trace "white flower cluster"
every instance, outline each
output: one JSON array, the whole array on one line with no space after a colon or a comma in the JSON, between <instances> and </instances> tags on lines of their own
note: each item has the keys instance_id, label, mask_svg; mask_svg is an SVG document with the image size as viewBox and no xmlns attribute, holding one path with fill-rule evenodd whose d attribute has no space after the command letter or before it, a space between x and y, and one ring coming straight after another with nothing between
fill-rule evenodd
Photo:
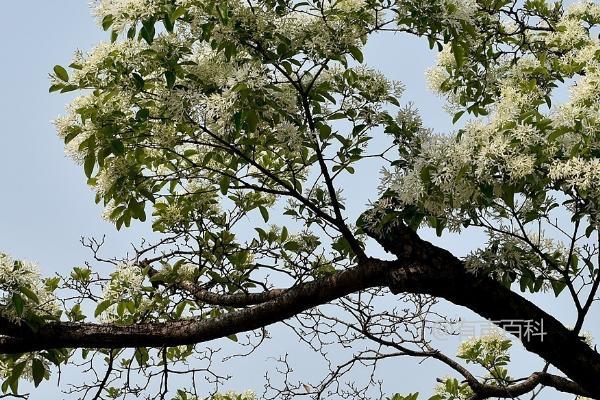
<instances>
[{"instance_id":1,"label":"white flower cluster","mask_svg":"<svg viewBox=\"0 0 600 400\"><path fill-rule=\"evenodd\" d=\"M258 398L252 390L248 390L242 393L238 393L233 391L228 391L224 393L217 393L212 396L209 400L257 400Z\"/></svg>"},{"instance_id":2,"label":"white flower cluster","mask_svg":"<svg viewBox=\"0 0 600 400\"><path fill-rule=\"evenodd\" d=\"M84 54L80 51L76 52L72 62L79 67L73 70L72 81L76 82L87 77L96 76L102 69L102 65L108 60L118 61L122 62L131 63L136 61L136 55L143 50L143 43L134 39L125 39L125 40L113 42L102 42L95 47L89 52Z\"/></svg>"},{"instance_id":3,"label":"white flower cluster","mask_svg":"<svg viewBox=\"0 0 600 400\"><path fill-rule=\"evenodd\" d=\"M457 29L462 29L461 23L468 23L472 22L477 18L482 18L482 15L477 16L478 6L476 0L433 0L426 2L422 2L415 0L406 0L401 2L397 2L398 9L398 14L401 20L403 15L411 15L415 10L419 10L433 20L437 21L445 27L451 27Z\"/></svg>"},{"instance_id":4,"label":"white flower cluster","mask_svg":"<svg viewBox=\"0 0 600 400\"><path fill-rule=\"evenodd\" d=\"M591 332L587 331L582 331L580 334L580 335L583 339L583 340L588 346L593 347L594 345L594 338Z\"/></svg>"},{"instance_id":5,"label":"white flower cluster","mask_svg":"<svg viewBox=\"0 0 600 400\"><path fill-rule=\"evenodd\" d=\"M296 125L288 121L284 121L274 127L274 133L277 141L283 145L287 147L292 151L300 151L302 148L302 144L305 138L303 134Z\"/></svg>"},{"instance_id":6,"label":"white flower cluster","mask_svg":"<svg viewBox=\"0 0 600 400\"><path fill-rule=\"evenodd\" d=\"M93 133L89 131L83 131L67 143L64 148L65 155L74 161L78 164L83 164L85 155L79 149L80 145ZM71 132L71 129L78 126L79 121L74 113L70 113L69 115L56 118L53 122L57 130L57 133L60 138L64 140L67 135Z\"/></svg>"},{"instance_id":7,"label":"white flower cluster","mask_svg":"<svg viewBox=\"0 0 600 400\"><path fill-rule=\"evenodd\" d=\"M533 173L537 158L532 154L522 153L521 147L512 145L514 136L510 133L498 133L495 126L476 121L466 125L459 139L435 134L427 131L422 132L420 152L417 158L413 159L411 168L402 172L391 183L391 189L396 192L399 200L405 204L419 204L434 215L442 215L454 212L462 206L469 204L479 195L479 183L487 183L493 185L506 179L517 180ZM424 175L428 176L430 183L442 192L445 199L452 199L447 203L431 195L423 179ZM517 127L515 137L530 129L526 127ZM526 139L534 142L535 134Z\"/></svg>"},{"instance_id":8,"label":"white flower cluster","mask_svg":"<svg viewBox=\"0 0 600 400\"><path fill-rule=\"evenodd\" d=\"M446 0L445 3L445 8L446 14L445 18L452 23L458 26L460 21L471 21L478 8L476 0Z\"/></svg>"},{"instance_id":9,"label":"white flower cluster","mask_svg":"<svg viewBox=\"0 0 600 400\"><path fill-rule=\"evenodd\" d=\"M94 8L94 12L101 23L106 16L112 16L113 20L113 26L116 30L120 30L128 23L134 22L139 19L147 18L154 15L159 9L160 4L159 0L98 0Z\"/></svg>"},{"instance_id":10,"label":"white flower cluster","mask_svg":"<svg viewBox=\"0 0 600 400\"><path fill-rule=\"evenodd\" d=\"M329 7L345 12L349 12L358 11L364 9L367 4L365 0L334 0L329 2Z\"/></svg>"},{"instance_id":11,"label":"white flower cluster","mask_svg":"<svg viewBox=\"0 0 600 400\"><path fill-rule=\"evenodd\" d=\"M116 271L112 273L110 281L105 288L102 296L104 300L118 301L118 300L123 298L124 295L131 293L138 293L142 288L145 277L140 266L132 262L122 262L117 265Z\"/></svg>"},{"instance_id":12,"label":"white flower cluster","mask_svg":"<svg viewBox=\"0 0 600 400\"><path fill-rule=\"evenodd\" d=\"M434 215L448 217L451 221L460 222L462 216L458 210L477 203L482 184L492 188L495 196L502 196L503 186L529 178L539 173L542 178L548 177L569 192L574 188L600 199L600 189L596 183L600 177L600 159L587 153L580 155L580 149L600 150L600 45L574 16L581 14L581 10L567 13L559 24L561 28L545 37L547 45L565 50L565 54L559 61L566 69L583 71L580 78L576 79L567 102L551 109L547 114L548 121L557 132L551 135L550 131L523 117L535 107L541 111L541 99L550 92L542 86L535 84L535 73L546 66L533 56L526 56L504 70L495 79L500 95L496 103L489 108L490 117L469 122L455 137L435 135L425 131L421 133L419 152L408 160L410 167L398 171L395 179L387 177L386 182L404 204L417 205ZM438 66L429 72L430 85L437 90L450 75L447 70L456 64L452 54L446 47L438 56ZM585 5L585 12L593 14L594 7Z\"/></svg>"},{"instance_id":13,"label":"white flower cluster","mask_svg":"<svg viewBox=\"0 0 600 400\"><path fill-rule=\"evenodd\" d=\"M600 25L600 3L585 1L571 6L559 25L557 31L548 35L545 39L549 46L559 48L564 54L561 59L566 66L584 66L582 75L570 88L570 97L568 102L556 108L552 116L555 125L572 128L580 122L585 136L597 136L598 132L597 126L600 121L600 40L592 37L589 25ZM598 146L598 140L595 139L591 146Z\"/></svg>"},{"instance_id":14,"label":"white flower cluster","mask_svg":"<svg viewBox=\"0 0 600 400\"><path fill-rule=\"evenodd\" d=\"M446 376L443 378L438 380L439 382L434 388L434 397L440 400L468 400L472 398L474 394L472 390L468 384L459 382L457 379L450 376ZM457 388L456 392L449 393L447 387L447 383L453 382L452 386Z\"/></svg>"},{"instance_id":15,"label":"white flower cluster","mask_svg":"<svg viewBox=\"0 0 600 400\"><path fill-rule=\"evenodd\" d=\"M108 301L113 304L99 315L99 320L106 322L116 322L119 318L117 311L117 303L121 301L137 300L137 312L143 312L144 309L150 309L151 305L151 301L142 297L143 291L143 284L146 277L141 267L132 262L122 262L117 265L116 271L111 274L111 278L104 288L102 297L102 301Z\"/></svg>"},{"instance_id":16,"label":"white flower cluster","mask_svg":"<svg viewBox=\"0 0 600 400\"><path fill-rule=\"evenodd\" d=\"M276 28L275 32L290 39L296 49L302 51L309 56L319 59L325 57L337 57L342 52L346 52L350 46L363 47L360 38L365 33L360 26L351 24L344 20L333 16L326 18L316 14L307 13L300 10L291 12L275 20ZM354 1L341 1L340 7L334 6L337 11L355 11L361 7Z\"/></svg>"},{"instance_id":17,"label":"white flower cluster","mask_svg":"<svg viewBox=\"0 0 600 400\"><path fill-rule=\"evenodd\" d=\"M187 216L184 211L185 210L182 204L174 202L175 203L169 203L165 201L162 201L155 204L155 209L160 211L160 219L163 224L167 226L177 226L183 222L187 221Z\"/></svg>"},{"instance_id":18,"label":"white flower cluster","mask_svg":"<svg viewBox=\"0 0 600 400\"><path fill-rule=\"evenodd\" d=\"M465 358L469 358L469 353L473 351L474 349L485 353L487 358L494 360L498 357L508 355L507 341L509 340L501 330L495 329L482 336L475 336L463 341L459 346L457 353L458 357Z\"/></svg>"},{"instance_id":19,"label":"white flower cluster","mask_svg":"<svg viewBox=\"0 0 600 400\"><path fill-rule=\"evenodd\" d=\"M442 91L442 87L445 81L451 77L447 69L453 67L456 63L454 55L452 53L450 46L445 46L437 55L436 66L429 68L426 72L426 78L429 89L438 94L446 93Z\"/></svg>"},{"instance_id":20,"label":"white flower cluster","mask_svg":"<svg viewBox=\"0 0 600 400\"><path fill-rule=\"evenodd\" d=\"M588 159L584 159L580 157L576 157L563 161L556 161L549 167L549 176L553 179L559 181L565 181L566 185L569 189L574 189L588 191L592 190L600 193L599 187L600 179L600 159L596 158Z\"/></svg>"},{"instance_id":21,"label":"white flower cluster","mask_svg":"<svg viewBox=\"0 0 600 400\"><path fill-rule=\"evenodd\" d=\"M596 23L600 22L600 5L597 1L591 0L584 0L572 4L567 11L567 15L577 18L583 19L591 22Z\"/></svg>"},{"instance_id":22,"label":"white flower cluster","mask_svg":"<svg viewBox=\"0 0 600 400\"><path fill-rule=\"evenodd\" d=\"M546 42L550 45L565 49L576 46L589 41L589 34L582 25L580 20L573 18L567 18L562 20L558 26L558 30L550 34L546 38Z\"/></svg>"},{"instance_id":23,"label":"white flower cluster","mask_svg":"<svg viewBox=\"0 0 600 400\"><path fill-rule=\"evenodd\" d=\"M78 164L83 164L85 153L80 150L80 145L93 134L93 127L83 125L77 112L78 110L95 105L98 100L92 93L84 96L80 96L74 99L69 105L67 111L67 115L56 118L53 122L57 130L58 135L63 141L74 129L80 132L66 144L64 150L66 155Z\"/></svg>"},{"instance_id":24,"label":"white flower cluster","mask_svg":"<svg viewBox=\"0 0 600 400\"><path fill-rule=\"evenodd\" d=\"M89 153L87 148L81 148L82 143L91 137L94 136L98 129L102 129L102 123L96 124L92 123L88 120L84 122L81 116L81 112L86 111L100 112L108 114L114 111L119 112L123 120L129 120L134 114L130 98L126 92L114 93L107 96L102 96L91 93L77 97L69 104L66 115L56 118L53 122L57 130L57 135L63 140L75 130L79 133L65 145L64 151L67 156L79 164L83 164L85 156Z\"/></svg>"},{"instance_id":25,"label":"white flower cluster","mask_svg":"<svg viewBox=\"0 0 600 400\"><path fill-rule=\"evenodd\" d=\"M99 195L104 195L112 188L114 184L119 178L127 175L131 164L127 158L119 156L120 157L113 157L109 160L106 161L107 163L104 168L97 177L94 188Z\"/></svg>"},{"instance_id":26,"label":"white flower cluster","mask_svg":"<svg viewBox=\"0 0 600 400\"><path fill-rule=\"evenodd\" d=\"M22 316L25 318L29 315L58 317L61 313L60 307L56 298L52 292L48 291L43 281L37 265L26 261L15 260L10 256L0 252L0 315L8 318L16 322L20 320L12 301L13 295L17 294L23 299L24 305L24 311ZM29 298L19 288L25 289L37 296L37 302Z\"/></svg>"}]
</instances>

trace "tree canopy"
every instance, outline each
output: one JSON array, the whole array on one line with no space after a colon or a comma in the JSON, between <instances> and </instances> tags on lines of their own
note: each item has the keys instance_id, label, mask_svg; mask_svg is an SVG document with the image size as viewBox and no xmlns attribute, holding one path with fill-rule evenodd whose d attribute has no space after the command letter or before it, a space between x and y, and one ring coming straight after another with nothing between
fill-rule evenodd
<instances>
[{"instance_id":1,"label":"tree canopy","mask_svg":"<svg viewBox=\"0 0 600 400\"><path fill-rule=\"evenodd\" d=\"M35 265L0 252L0 371L2 393L21 396L24 378L36 386L68 365L85 365L89 374L69 392L79 398L243 399L256 395L219 392L225 379L212 371L206 342L253 331L247 344L252 349L268 337L266 326L283 322L311 348L325 355L333 345L356 350L349 361L333 365L318 382L294 381L284 359L281 384L268 380L263 397L418 399L410 387L394 388L397 393L381 393L374 374L361 386L344 381L356 367L376 368L381 359L404 356L433 359L453 370L453 376L441 378L431 400L535 397L544 386L580 398L600 398L600 355L585 332L597 303L600 280L600 40L600 4L588 0L569 6L540 0L307 0L99 0L93 9L110 40L75 56L69 67L54 66L50 92L79 92L55 123L68 155L80 165L107 218L118 230L147 219L160 239L143 241L129 257L103 258L99 239L85 240L97 263L114 265L108 277L92 265L74 268L69 276L43 278ZM431 89L443 98L456 126L439 134L428 128L427 115L405 103L402 84L367 66L362 50L372 35L386 33L426 38L439 61L427 74ZM465 341L454 356L436 348L433 332L452 323L434 310L438 298L465 307L505 329ZM349 216L342 190L367 160L376 160L382 169L380 188L358 219ZM517 335L527 352L541 357L545 365L526 376L510 376L511 332L502 321L532 321L543 324L543 337ZM419 238L418 231L429 226L439 234L479 230L488 242L463 258ZM575 310L569 327L531 300L541 291L568 298ZM189 373L188 386L172 387L169 376ZM197 388L196 375L216 384L213 394ZM557 90L569 86L569 99L555 104ZM377 245L388 253L388 258L375 257Z\"/></svg>"}]
</instances>

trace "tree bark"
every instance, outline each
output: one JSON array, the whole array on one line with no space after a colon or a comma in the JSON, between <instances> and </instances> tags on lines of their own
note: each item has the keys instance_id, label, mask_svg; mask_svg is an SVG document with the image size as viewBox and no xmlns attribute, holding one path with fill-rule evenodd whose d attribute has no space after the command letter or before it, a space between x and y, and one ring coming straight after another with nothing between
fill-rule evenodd
<instances>
[{"instance_id":1,"label":"tree bark","mask_svg":"<svg viewBox=\"0 0 600 400\"><path fill-rule=\"evenodd\" d=\"M416 233L404 226L397 226L390 232L382 233L374 231L367 232L389 252L398 257L398 261L403 267L392 270L389 286L393 293L406 292L428 294L445 299L457 305L463 306L492 321L530 321L543 323L543 336L535 337L517 336L527 350L536 354L556 367L595 398L600 399L600 354L595 351L580 338L556 319L529 301L498 282L486 276L478 276L469 272L463 262L449 252L421 239Z\"/></svg>"}]
</instances>

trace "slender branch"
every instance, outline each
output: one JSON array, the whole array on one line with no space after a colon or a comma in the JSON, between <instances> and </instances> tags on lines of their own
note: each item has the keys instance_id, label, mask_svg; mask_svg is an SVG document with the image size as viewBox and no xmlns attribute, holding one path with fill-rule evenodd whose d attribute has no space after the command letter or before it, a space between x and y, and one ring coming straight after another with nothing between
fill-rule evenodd
<instances>
[{"instance_id":1,"label":"slender branch","mask_svg":"<svg viewBox=\"0 0 600 400\"><path fill-rule=\"evenodd\" d=\"M114 356L114 351L111 349L109 352L109 357L107 369L103 379L100 384L96 393L93 399L94 400L98 400L106 386L108 380L113 370Z\"/></svg>"}]
</instances>

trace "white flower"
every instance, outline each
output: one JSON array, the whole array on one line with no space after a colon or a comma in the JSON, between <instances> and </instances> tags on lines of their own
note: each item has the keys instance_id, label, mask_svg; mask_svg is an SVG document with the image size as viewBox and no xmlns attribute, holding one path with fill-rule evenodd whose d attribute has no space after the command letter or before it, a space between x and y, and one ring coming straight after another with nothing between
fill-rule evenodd
<instances>
[{"instance_id":1,"label":"white flower","mask_svg":"<svg viewBox=\"0 0 600 400\"><path fill-rule=\"evenodd\" d=\"M568 17L575 18L579 18L587 20L593 23L600 23L600 5L597 1L589 0L583 0L570 5L567 10L566 15Z\"/></svg>"},{"instance_id":2,"label":"white flower","mask_svg":"<svg viewBox=\"0 0 600 400\"><path fill-rule=\"evenodd\" d=\"M106 16L110 16L114 19L113 27L118 30L122 29L125 24L129 22L133 22L139 19L150 17L156 13L159 9L159 1L155 0L99 0L94 8L94 12L101 23Z\"/></svg>"},{"instance_id":3,"label":"white flower","mask_svg":"<svg viewBox=\"0 0 600 400\"><path fill-rule=\"evenodd\" d=\"M304 138L298 127L288 121L284 121L274 127L274 131L277 141L286 147L293 151L297 151L301 149Z\"/></svg>"},{"instance_id":4,"label":"white flower","mask_svg":"<svg viewBox=\"0 0 600 400\"><path fill-rule=\"evenodd\" d=\"M582 43L589 42L590 38L588 32L583 27L579 19L569 18L563 18L561 22L560 22L556 31L546 36L545 40L547 44L562 48L569 49L574 46L581 45Z\"/></svg>"},{"instance_id":5,"label":"white flower","mask_svg":"<svg viewBox=\"0 0 600 400\"><path fill-rule=\"evenodd\" d=\"M334 8L341 11L347 12L351 12L360 10L366 7L366 0L334 0L330 5Z\"/></svg>"},{"instance_id":6,"label":"white flower","mask_svg":"<svg viewBox=\"0 0 600 400\"><path fill-rule=\"evenodd\" d=\"M435 93L440 94L444 93L441 89L443 84L450 76L444 67L440 66L436 66L431 68L426 71L426 78L429 89Z\"/></svg>"},{"instance_id":7,"label":"white flower","mask_svg":"<svg viewBox=\"0 0 600 400\"><path fill-rule=\"evenodd\" d=\"M102 301L109 301L112 305L100 314L99 320L103 322L116 322L119 318L117 311L117 303L121 301L137 299L137 312L140 312L151 307L151 301L142 297L143 292L143 283L146 277L141 267L133 262L122 262L117 265L116 271L111 274L111 278L104 288L102 296Z\"/></svg>"},{"instance_id":8,"label":"white flower","mask_svg":"<svg viewBox=\"0 0 600 400\"><path fill-rule=\"evenodd\" d=\"M509 173L513 179L519 179L531 175L534 171L535 162L535 158L531 155L525 154L521 154L511 157L507 157L507 168Z\"/></svg>"},{"instance_id":9,"label":"white flower","mask_svg":"<svg viewBox=\"0 0 600 400\"><path fill-rule=\"evenodd\" d=\"M448 0L445 4L448 19L453 19L463 21L470 21L473 16L477 10L477 2L474 0Z\"/></svg>"},{"instance_id":10,"label":"white flower","mask_svg":"<svg viewBox=\"0 0 600 400\"><path fill-rule=\"evenodd\" d=\"M21 294L20 288L24 288L30 291L36 296L38 301L34 301L31 299L25 299L24 317L29 313L40 316L50 316L57 317L61 312L56 298L53 293L47 290L42 279L37 265L26 261L15 260L10 256L0 252L0 315L11 319L17 322L20 320L12 304L12 298L14 293Z\"/></svg>"},{"instance_id":11,"label":"white flower","mask_svg":"<svg viewBox=\"0 0 600 400\"><path fill-rule=\"evenodd\" d=\"M583 337L583 341L591 347L594 345L594 338L591 332L587 331L582 331L580 334L581 337Z\"/></svg>"},{"instance_id":12,"label":"white flower","mask_svg":"<svg viewBox=\"0 0 600 400\"><path fill-rule=\"evenodd\" d=\"M97 193L101 195L107 194L108 192L119 178L127 175L130 167L130 161L124 157L113 157L105 161L104 169L101 170L96 179L94 186L93 186Z\"/></svg>"},{"instance_id":13,"label":"white flower","mask_svg":"<svg viewBox=\"0 0 600 400\"><path fill-rule=\"evenodd\" d=\"M556 161L549 167L549 177L554 180L564 180L568 187L586 191L593 190L598 194L598 182L600 182L600 158L585 159L580 157L576 157L565 161Z\"/></svg>"},{"instance_id":14,"label":"white flower","mask_svg":"<svg viewBox=\"0 0 600 400\"><path fill-rule=\"evenodd\" d=\"M498 329L494 329L482 336L474 336L462 342L459 346L457 353L458 356L464 358L474 347L479 346L488 354L493 355L494 358L507 352L507 349L503 345L508 339L502 331Z\"/></svg>"}]
</instances>

